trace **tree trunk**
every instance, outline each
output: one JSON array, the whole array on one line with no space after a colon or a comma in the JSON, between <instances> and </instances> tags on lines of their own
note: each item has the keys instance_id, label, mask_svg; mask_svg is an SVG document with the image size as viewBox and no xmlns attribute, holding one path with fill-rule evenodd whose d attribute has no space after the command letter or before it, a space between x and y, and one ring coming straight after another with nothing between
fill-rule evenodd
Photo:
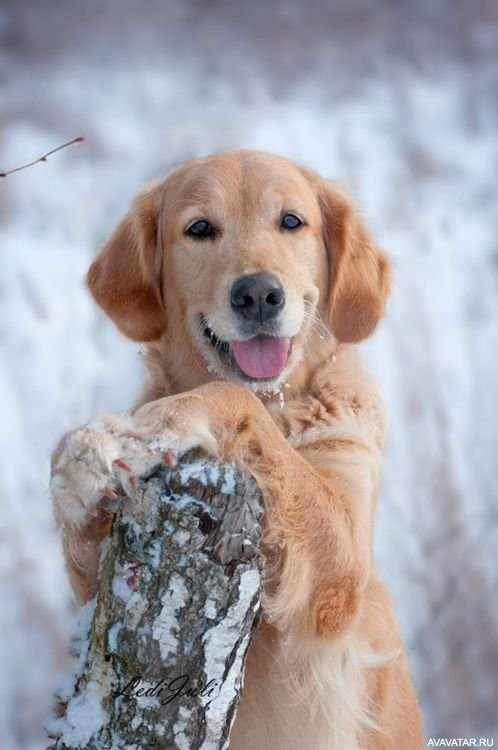
<instances>
[{"instance_id":1,"label":"tree trunk","mask_svg":"<svg viewBox=\"0 0 498 750\"><path fill-rule=\"evenodd\" d=\"M245 657L259 613L262 559L259 551L261 510L259 491L251 478L232 467L204 459L189 458L173 470L161 469L140 484L138 501L124 496L102 561L98 596L82 610L79 641L79 661L76 674L58 694L60 714L46 725L49 732L56 740L54 748L128 749L167 748L214 750L227 747L241 688Z\"/></svg>"}]
</instances>

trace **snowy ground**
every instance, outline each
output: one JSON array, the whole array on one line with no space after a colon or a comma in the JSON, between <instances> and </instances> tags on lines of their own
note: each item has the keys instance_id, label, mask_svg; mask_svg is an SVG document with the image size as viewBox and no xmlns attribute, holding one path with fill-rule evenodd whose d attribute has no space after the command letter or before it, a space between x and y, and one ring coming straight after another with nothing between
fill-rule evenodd
<instances>
[{"instance_id":1,"label":"snowy ground","mask_svg":"<svg viewBox=\"0 0 498 750\"><path fill-rule=\"evenodd\" d=\"M78 134L88 141L0 184L0 415L0 476L1 498L0 531L0 745L7 750L43 748L42 722L57 675L67 662L65 648L73 612L47 496L49 454L60 434L100 411L127 408L138 390L142 370L134 346L122 340L91 303L80 282L90 259L142 182L162 174L172 165L191 156L239 146L260 148L300 159L327 175L344 180L355 193L377 237L394 259L396 286L386 323L364 353L382 382L391 415L391 433L377 535L377 559L397 601L430 736L498 738L498 511L496 481L498 435L498 246L496 236L498 221L498 7L489 0L472 3L308 0L270 3L196 0L168 2L23 0L0 5L0 168L12 167Z\"/></svg>"}]
</instances>

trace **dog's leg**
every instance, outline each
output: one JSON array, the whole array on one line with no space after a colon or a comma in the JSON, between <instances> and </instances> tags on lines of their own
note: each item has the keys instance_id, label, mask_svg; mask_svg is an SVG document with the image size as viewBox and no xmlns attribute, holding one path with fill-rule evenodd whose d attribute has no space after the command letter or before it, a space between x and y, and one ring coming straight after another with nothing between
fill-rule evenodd
<instances>
[{"instance_id":1,"label":"dog's leg","mask_svg":"<svg viewBox=\"0 0 498 750\"><path fill-rule=\"evenodd\" d=\"M289 631L296 627L312 636L339 636L357 618L371 568L371 531L373 484L368 482L360 495L356 484L354 493L344 477L320 473L288 443L263 405L249 390L226 383L213 383L180 395L164 398L141 407L133 417L136 430L165 449L170 448L180 454L188 447L198 445L225 460L237 462L255 477L262 490L265 504L265 548L267 559L266 616L280 628Z\"/></svg>"},{"instance_id":2,"label":"dog's leg","mask_svg":"<svg viewBox=\"0 0 498 750\"><path fill-rule=\"evenodd\" d=\"M164 398L141 407L132 418L121 420L112 418L69 434L54 455L52 485L55 515L63 534L63 545L70 576L78 601L85 601L94 594L100 547L112 523L112 510L107 506L118 485L132 491L132 477L147 472L162 460L162 452L170 450L179 455L196 445L225 460L236 461L256 478L262 490L266 509L264 542L267 561L266 616L282 629L296 627L312 635L338 635L346 629L358 615L362 595L369 579L371 560L371 525L373 488L353 492L343 475L332 476L320 473L290 445L260 401L249 390L225 383L214 383L177 396ZM143 440L131 436L134 430Z\"/></svg>"}]
</instances>

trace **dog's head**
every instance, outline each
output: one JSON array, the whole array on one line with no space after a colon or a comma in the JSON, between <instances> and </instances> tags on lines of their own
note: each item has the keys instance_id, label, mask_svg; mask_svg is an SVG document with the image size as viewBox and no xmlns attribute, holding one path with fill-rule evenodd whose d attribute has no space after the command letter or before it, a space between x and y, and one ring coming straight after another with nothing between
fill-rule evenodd
<instances>
[{"instance_id":1,"label":"dog's head","mask_svg":"<svg viewBox=\"0 0 498 750\"><path fill-rule=\"evenodd\" d=\"M378 249L346 194L335 184L286 159L252 151L241 151L195 160L177 168L163 180L142 191L88 271L87 283L95 299L129 338L145 343L169 338L202 354L206 368L223 378L248 382L264 388L282 381L301 360L311 335L316 335L318 322L323 320L338 342L358 342L372 333L383 314L390 285L390 265L385 255Z\"/></svg>"}]
</instances>

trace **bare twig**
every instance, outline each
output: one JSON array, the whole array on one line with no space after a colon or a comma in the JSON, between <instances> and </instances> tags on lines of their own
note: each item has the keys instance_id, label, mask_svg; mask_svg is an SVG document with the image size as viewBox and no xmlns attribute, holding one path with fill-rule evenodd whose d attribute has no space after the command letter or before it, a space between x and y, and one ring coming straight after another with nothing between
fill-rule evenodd
<instances>
[{"instance_id":1,"label":"bare twig","mask_svg":"<svg viewBox=\"0 0 498 750\"><path fill-rule=\"evenodd\" d=\"M20 166L4 172L0 172L0 178L4 178L14 173L35 165L41 162L46 162L49 156L67 147L85 140L83 136L79 136L53 149L42 156L28 163L24 164Z\"/></svg>"}]
</instances>

